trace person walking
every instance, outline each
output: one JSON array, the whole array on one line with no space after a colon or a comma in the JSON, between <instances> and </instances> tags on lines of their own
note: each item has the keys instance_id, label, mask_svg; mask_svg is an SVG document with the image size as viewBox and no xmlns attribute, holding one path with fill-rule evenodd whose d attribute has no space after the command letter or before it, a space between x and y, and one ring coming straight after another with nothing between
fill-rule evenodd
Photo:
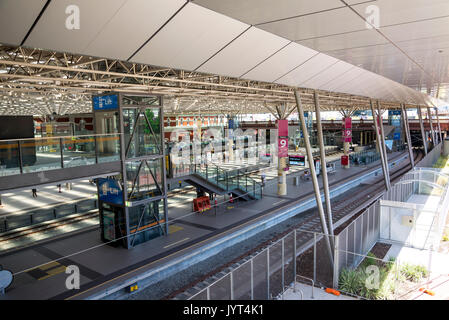
<instances>
[{"instance_id":1,"label":"person walking","mask_svg":"<svg viewBox=\"0 0 449 320\"><path fill-rule=\"evenodd\" d=\"M32 189L32 194L33 198L37 198L37 189L35 188Z\"/></svg>"},{"instance_id":2,"label":"person walking","mask_svg":"<svg viewBox=\"0 0 449 320\"><path fill-rule=\"evenodd\" d=\"M261 191L263 192L265 185L266 178L266 174L265 171L262 171L261 176Z\"/></svg>"},{"instance_id":3,"label":"person walking","mask_svg":"<svg viewBox=\"0 0 449 320\"><path fill-rule=\"evenodd\" d=\"M59 184L57 185L58 189L58 193L62 193L61 186L61 184Z\"/></svg>"}]
</instances>

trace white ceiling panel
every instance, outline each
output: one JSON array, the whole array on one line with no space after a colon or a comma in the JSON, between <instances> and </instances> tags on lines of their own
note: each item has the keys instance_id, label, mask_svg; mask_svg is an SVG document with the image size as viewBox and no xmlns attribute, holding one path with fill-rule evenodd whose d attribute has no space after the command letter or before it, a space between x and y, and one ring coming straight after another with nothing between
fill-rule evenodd
<instances>
[{"instance_id":1,"label":"white ceiling panel","mask_svg":"<svg viewBox=\"0 0 449 320\"><path fill-rule=\"evenodd\" d=\"M36 0L32 1L26 0L0 0L0 43L15 45L20 45L36 19L46 2L45 0Z\"/></svg>"},{"instance_id":2,"label":"white ceiling panel","mask_svg":"<svg viewBox=\"0 0 449 320\"><path fill-rule=\"evenodd\" d=\"M274 55L269 58L252 70L243 76L243 78L261 81L272 82L280 78L312 57L319 53L316 51L292 42Z\"/></svg>"},{"instance_id":3,"label":"white ceiling panel","mask_svg":"<svg viewBox=\"0 0 449 320\"><path fill-rule=\"evenodd\" d=\"M250 26L248 25L223 15L197 5L190 3L177 15L144 47L140 50L132 60L136 62L162 66L168 66L188 70L194 70L204 62L243 32Z\"/></svg>"},{"instance_id":4,"label":"white ceiling panel","mask_svg":"<svg viewBox=\"0 0 449 320\"><path fill-rule=\"evenodd\" d=\"M371 73L367 71L363 70L363 71L360 75L349 81L336 85L334 91L339 92L353 94L357 94L365 96L368 96L367 90L367 86L372 86L376 83L372 81L373 78Z\"/></svg>"},{"instance_id":5,"label":"white ceiling panel","mask_svg":"<svg viewBox=\"0 0 449 320\"><path fill-rule=\"evenodd\" d=\"M287 45L289 41L254 27L251 28L219 52L197 70L201 72L212 73L235 77L240 77L269 57Z\"/></svg>"},{"instance_id":6,"label":"white ceiling panel","mask_svg":"<svg viewBox=\"0 0 449 320\"><path fill-rule=\"evenodd\" d=\"M296 16L309 14L321 11L342 7L345 5L339 0L321 0L317 1L303 0L243 0L193 0L198 4L218 12L222 13L239 20L253 25Z\"/></svg>"},{"instance_id":7,"label":"white ceiling panel","mask_svg":"<svg viewBox=\"0 0 449 320\"><path fill-rule=\"evenodd\" d=\"M164 5L160 5L162 0L134 0L127 1L105 26L101 30L95 38L88 45L84 52L91 55L126 60L166 22L175 12L185 4L185 0L164 0Z\"/></svg>"},{"instance_id":8,"label":"white ceiling panel","mask_svg":"<svg viewBox=\"0 0 449 320\"><path fill-rule=\"evenodd\" d=\"M392 55L403 55L398 48L390 43L386 44L383 44L356 48L340 50L326 52L326 54L332 55L333 57L344 60L350 63L356 64L353 59L356 59L365 61L369 60L376 59L376 57Z\"/></svg>"},{"instance_id":9,"label":"white ceiling panel","mask_svg":"<svg viewBox=\"0 0 449 320\"><path fill-rule=\"evenodd\" d=\"M73 53L82 53L87 46L113 17L126 2L126 0L97 0L93 1L77 0L60 0L56 1L52 1L47 8L24 45L33 47ZM80 15L80 30L70 30L66 28L66 21L69 15L65 13L66 9L70 5L75 5L79 7ZM120 46L120 42L116 42L115 45Z\"/></svg>"},{"instance_id":10,"label":"white ceiling panel","mask_svg":"<svg viewBox=\"0 0 449 320\"><path fill-rule=\"evenodd\" d=\"M367 16L366 11L367 7L374 4L379 8L380 15L379 15L381 27L411 22L439 17L448 16L449 14L449 1L445 0L376 0L378 1L352 6L356 11L363 16Z\"/></svg>"},{"instance_id":11,"label":"white ceiling panel","mask_svg":"<svg viewBox=\"0 0 449 320\"><path fill-rule=\"evenodd\" d=\"M357 31L366 29L365 22L349 8L346 7L342 8L310 15L303 16L296 18L260 25L260 28L291 40L293 41L297 41L343 33Z\"/></svg>"},{"instance_id":12,"label":"white ceiling panel","mask_svg":"<svg viewBox=\"0 0 449 320\"><path fill-rule=\"evenodd\" d=\"M328 52L346 49L349 49L363 47L377 45L389 43L386 39L377 32L373 30L365 30L359 31L334 35L323 37L316 38L300 41L298 43L306 46L318 51L323 52Z\"/></svg>"},{"instance_id":13,"label":"white ceiling panel","mask_svg":"<svg viewBox=\"0 0 449 320\"><path fill-rule=\"evenodd\" d=\"M323 85L321 89L324 90L332 91L336 92L336 88L340 87L353 80L360 76L361 74L365 72L365 70L361 68L355 67L352 68L352 69L329 82Z\"/></svg>"},{"instance_id":14,"label":"white ceiling panel","mask_svg":"<svg viewBox=\"0 0 449 320\"><path fill-rule=\"evenodd\" d=\"M395 42L419 39L440 36L447 36L449 33L449 17L444 17L446 18L442 18L404 24L394 26L390 26L382 28L382 32L390 39Z\"/></svg>"},{"instance_id":15,"label":"white ceiling panel","mask_svg":"<svg viewBox=\"0 0 449 320\"><path fill-rule=\"evenodd\" d=\"M311 78L305 82L301 83L299 86L309 88L320 89L326 84L337 78L351 69L355 67L354 66L343 61L339 61L332 65L324 71Z\"/></svg>"},{"instance_id":16,"label":"white ceiling panel","mask_svg":"<svg viewBox=\"0 0 449 320\"><path fill-rule=\"evenodd\" d=\"M338 60L334 58L321 53L320 53L300 66L276 81L277 83L295 86L299 86L300 84L305 82L323 71L328 68L332 65L338 62Z\"/></svg>"}]
</instances>

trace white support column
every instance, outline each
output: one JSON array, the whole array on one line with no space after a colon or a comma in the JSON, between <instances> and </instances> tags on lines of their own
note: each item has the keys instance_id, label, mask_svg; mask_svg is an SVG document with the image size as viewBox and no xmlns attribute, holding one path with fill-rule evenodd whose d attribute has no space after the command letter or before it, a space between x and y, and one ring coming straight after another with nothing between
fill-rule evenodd
<instances>
[{"instance_id":1,"label":"white support column","mask_svg":"<svg viewBox=\"0 0 449 320\"><path fill-rule=\"evenodd\" d=\"M427 108L429 123L431 131L432 140L433 146L434 148L437 145L436 140L435 134L433 126L431 110L430 107L427 107Z\"/></svg>"},{"instance_id":2,"label":"white support column","mask_svg":"<svg viewBox=\"0 0 449 320\"><path fill-rule=\"evenodd\" d=\"M439 135L440 143L444 141L443 140L441 129L440 121L439 119L438 108L435 108L435 111L437 120Z\"/></svg>"},{"instance_id":3,"label":"white support column","mask_svg":"<svg viewBox=\"0 0 449 320\"><path fill-rule=\"evenodd\" d=\"M422 107L418 106L417 109L418 114L420 123L420 126L423 143L425 155L427 155L428 152L427 147L427 141L425 132L423 122L421 108Z\"/></svg>"},{"instance_id":4,"label":"white support column","mask_svg":"<svg viewBox=\"0 0 449 320\"><path fill-rule=\"evenodd\" d=\"M382 146L381 150L383 150L384 154L384 161L387 175L388 181L388 185L389 185L388 189L390 189L391 186L390 181L390 175L389 170L388 159L385 142L385 137L383 125L383 119L382 115L381 108L379 101L377 101L377 104L379 116L379 120L381 137L381 146Z\"/></svg>"},{"instance_id":5,"label":"white support column","mask_svg":"<svg viewBox=\"0 0 449 320\"><path fill-rule=\"evenodd\" d=\"M320 153L322 176L324 192L326 207L327 216L328 220L329 233L332 237L334 234L333 229L333 222L332 215L331 202L327 172L326 160L325 155L325 148L322 129L320 114L319 97L317 92L315 90L314 95L317 127L319 148L320 148ZM330 241L333 248L333 238L331 237Z\"/></svg>"},{"instance_id":6,"label":"white support column","mask_svg":"<svg viewBox=\"0 0 449 320\"><path fill-rule=\"evenodd\" d=\"M377 119L378 119L376 112L374 108L374 105L372 101L370 101L371 109L373 117L373 120L375 128L376 141L379 154L380 154L381 162L384 178L385 186L388 191L390 187L389 181L389 177L386 170L385 163L384 155L382 150L381 141L381 137L379 133L379 127Z\"/></svg>"},{"instance_id":7,"label":"white support column","mask_svg":"<svg viewBox=\"0 0 449 320\"><path fill-rule=\"evenodd\" d=\"M410 162L413 170L414 167L414 161L412 148L411 137L408 119L407 111L404 104L401 104L401 108L403 117L404 128L405 136L407 142L409 155L410 159Z\"/></svg>"},{"instance_id":8,"label":"white support column","mask_svg":"<svg viewBox=\"0 0 449 320\"><path fill-rule=\"evenodd\" d=\"M309 168L311 175L315 196L321 223L323 233L325 234L324 238L326 243L326 245L331 263L333 265L333 252L330 244L328 228L327 229L326 221L322 204L319 185L314 165L310 142L306 124L305 121L301 102L300 93L297 91L295 91L295 95L297 107L301 128L303 132L305 146L307 154L307 158L309 163Z\"/></svg>"}]
</instances>

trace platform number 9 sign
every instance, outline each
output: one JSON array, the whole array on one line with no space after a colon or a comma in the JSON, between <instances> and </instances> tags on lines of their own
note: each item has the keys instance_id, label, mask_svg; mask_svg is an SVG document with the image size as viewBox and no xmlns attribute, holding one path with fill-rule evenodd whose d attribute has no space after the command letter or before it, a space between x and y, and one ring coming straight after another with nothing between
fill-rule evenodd
<instances>
[{"instance_id":1,"label":"platform number 9 sign","mask_svg":"<svg viewBox=\"0 0 449 320\"><path fill-rule=\"evenodd\" d=\"M279 146L285 148L287 145L287 140L285 139L280 139L279 144L281 145Z\"/></svg>"}]
</instances>

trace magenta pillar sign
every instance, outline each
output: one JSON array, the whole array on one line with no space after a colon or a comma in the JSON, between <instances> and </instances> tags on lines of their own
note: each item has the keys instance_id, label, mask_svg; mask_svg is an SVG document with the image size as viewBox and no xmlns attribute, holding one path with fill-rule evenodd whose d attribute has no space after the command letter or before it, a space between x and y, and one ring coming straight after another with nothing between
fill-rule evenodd
<instances>
[{"instance_id":1,"label":"magenta pillar sign","mask_svg":"<svg viewBox=\"0 0 449 320\"><path fill-rule=\"evenodd\" d=\"M343 121L343 142L351 142L352 140L352 119L350 118L344 118Z\"/></svg>"},{"instance_id":2,"label":"magenta pillar sign","mask_svg":"<svg viewBox=\"0 0 449 320\"><path fill-rule=\"evenodd\" d=\"M278 138L278 157L288 157L288 138Z\"/></svg>"},{"instance_id":3,"label":"magenta pillar sign","mask_svg":"<svg viewBox=\"0 0 449 320\"><path fill-rule=\"evenodd\" d=\"M278 157L288 157L288 120L277 120L278 136Z\"/></svg>"}]
</instances>

